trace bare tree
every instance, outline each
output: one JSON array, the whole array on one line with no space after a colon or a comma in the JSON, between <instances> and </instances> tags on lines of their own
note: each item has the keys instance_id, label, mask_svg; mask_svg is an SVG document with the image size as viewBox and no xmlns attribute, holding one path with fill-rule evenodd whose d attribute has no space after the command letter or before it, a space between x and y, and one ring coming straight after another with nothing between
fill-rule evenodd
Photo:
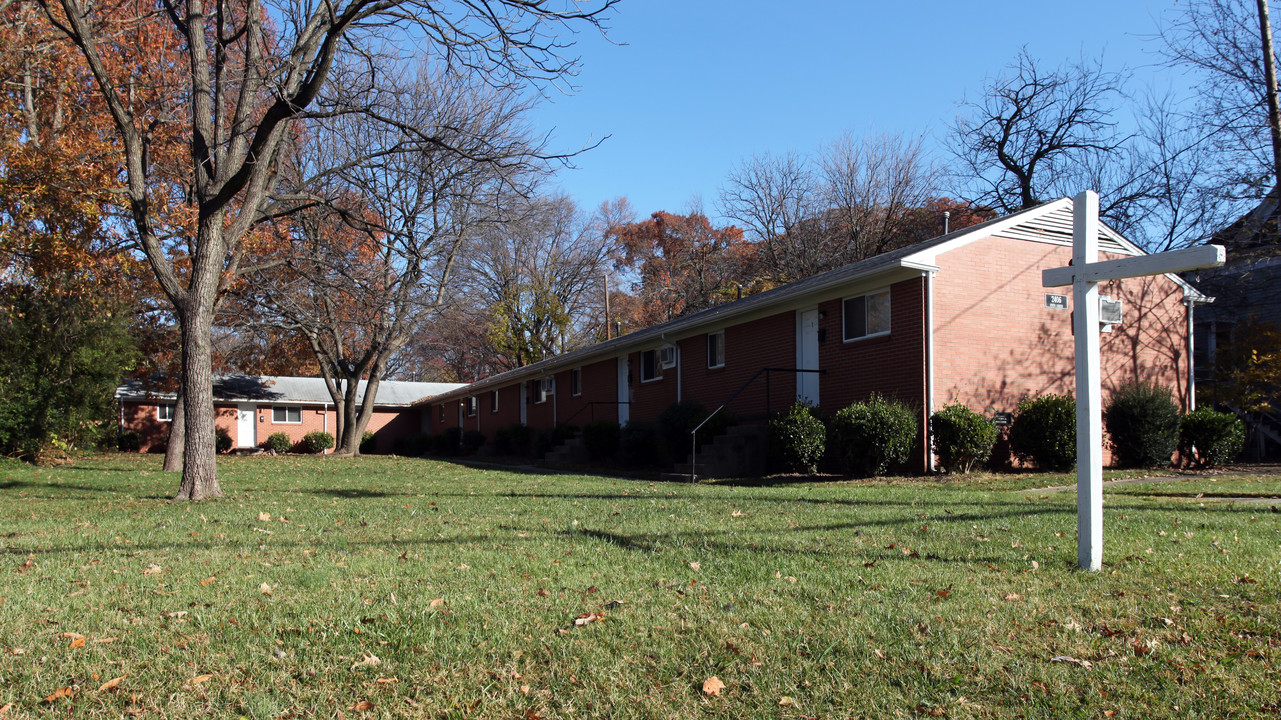
<instances>
[{"instance_id":1,"label":"bare tree","mask_svg":"<svg viewBox=\"0 0 1281 720\"><path fill-rule=\"evenodd\" d=\"M1106 72L1098 65L1081 62L1046 71L1023 48L1004 74L988 81L979 100L964 102L952 127L950 146L959 164L958 178L967 199L1012 213L1077 191L1092 170L1117 158L1129 137L1120 134L1113 116L1122 98L1123 74Z\"/></svg>"},{"instance_id":2,"label":"bare tree","mask_svg":"<svg viewBox=\"0 0 1281 720\"><path fill-rule=\"evenodd\" d=\"M246 250L241 241L260 219L286 142L294 138L294 121L309 113L340 56L400 32L415 45L429 47L441 62L478 71L497 84L519 84L532 80L554 81L572 72L575 66L561 57L565 45L557 39L558 26L571 21L594 25L615 0L601 0L590 7L550 0L458 0L446 4L419 0L345 0L318 4L305 0L245 0L237 3L163 0L158 7L169 20L187 62L170 67L171 95L186 104L155 105L134 103L135 78L130 73L114 73L108 57L145 50L113 45L111 22L120 14L134 15L143 8L126 2L94 4L81 0L38 0L52 22L80 49L113 120L121 148L120 169L139 245L181 322L183 364L182 389L187 432L184 471L177 498L195 500L221 495L215 465L210 332L219 291L238 273ZM156 127L180 123L189 132L191 203L198 213L192 241L179 249L165 244L155 225L168 196L157 189L148 154L148 136Z\"/></svg>"}]
</instances>

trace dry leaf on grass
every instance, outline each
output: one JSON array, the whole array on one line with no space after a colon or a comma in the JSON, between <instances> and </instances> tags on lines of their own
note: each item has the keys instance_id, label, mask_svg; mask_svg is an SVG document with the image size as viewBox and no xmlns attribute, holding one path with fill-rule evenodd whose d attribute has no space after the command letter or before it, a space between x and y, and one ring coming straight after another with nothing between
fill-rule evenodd
<instances>
[{"instance_id":1,"label":"dry leaf on grass","mask_svg":"<svg viewBox=\"0 0 1281 720\"><path fill-rule=\"evenodd\" d=\"M781 696L778 701L778 705L784 707L794 707L796 704L795 700L789 696Z\"/></svg>"},{"instance_id":2,"label":"dry leaf on grass","mask_svg":"<svg viewBox=\"0 0 1281 720\"><path fill-rule=\"evenodd\" d=\"M443 598L433 598L429 603L429 608L435 608L441 606L445 602Z\"/></svg>"},{"instance_id":3,"label":"dry leaf on grass","mask_svg":"<svg viewBox=\"0 0 1281 720\"><path fill-rule=\"evenodd\" d=\"M353 704L349 709L354 711L363 712L373 710L374 706L372 702L365 700Z\"/></svg>"},{"instance_id":4,"label":"dry leaf on grass","mask_svg":"<svg viewBox=\"0 0 1281 720\"><path fill-rule=\"evenodd\" d=\"M74 693L71 687L63 687L57 689L52 693L43 699L43 702L49 703L53 703L62 698L67 697L72 697Z\"/></svg>"},{"instance_id":5,"label":"dry leaf on grass","mask_svg":"<svg viewBox=\"0 0 1281 720\"><path fill-rule=\"evenodd\" d=\"M713 676L705 680L702 686L702 691L706 696L713 697L719 697L726 686L718 677Z\"/></svg>"},{"instance_id":6,"label":"dry leaf on grass","mask_svg":"<svg viewBox=\"0 0 1281 720\"><path fill-rule=\"evenodd\" d=\"M576 618L574 621L574 626L582 626L594 622L606 619L603 613L593 612L588 612Z\"/></svg>"},{"instance_id":7,"label":"dry leaf on grass","mask_svg":"<svg viewBox=\"0 0 1281 720\"><path fill-rule=\"evenodd\" d=\"M392 677L383 677L377 678L375 682L379 684L390 684L398 682L398 678L394 676Z\"/></svg>"},{"instance_id":8,"label":"dry leaf on grass","mask_svg":"<svg viewBox=\"0 0 1281 720\"><path fill-rule=\"evenodd\" d=\"M1086 669L1090 669L1094 666L1090 661L1078 659L1070 656L1053 656L1050 661L1060 663L1069 663L1078 665Z\"/></svg>"},{"instance_id":9,"label":"dry leaf on grass","mask_svg":"<svg viewBox=\"0 0 1281 720\"><path fill-rule=\"evenodd\" d=\"M270 513L264 512L259 512L258 517L259 521L266 522L270 521L271 517Z\"/></svg>"},{"instance_id":10,"label":"dry leaf on grass","mask_svg":"<svg viewBox=\"0 0 1281 720\"><path fill-rule=\"evenodd\" d=\"M127 676L120 676L107 681L98 687L98 693L116 690Z\"/></svg>"},{"instance_id":11,"label":"dry leaf on grass","mask_svg":"<svg viewBox=\"0 0 1281 720\"><path fill-rule=\"evenodd\" d=\"M69 646L70 649L74 649L81 648L85 646L86 642L84 637L75 637L71 642Z\"/></svg>"},{"instance_id":12,"label":"dry leaf on grass","mask_svg":"<svg viewBox=\"0 0 1281 720\"><path fill-rule=\"evenodd\" d=\"M698 562L689 562L689 564L690 568L694 570L698 570L701 568L701 564Z\"/></svg>"},{"instance_id":13,"label":"dry leaf on grass","mask_svg":"<svg viewBox=\"0 0 1281 720\"><path fill-rule=\"evenodd\" d=\"M1003 599L1007 601L1016 601L1022 599L1023 596L1017 593L1009 593L1005 595L1004 594Z\"/></svg>"},{"instance_id":14,"label":"dry leaf on grass","mask_svg":"<svg viewBox=\"0 0 1281 720\"><path fill-rule=\"evenodd\" d=\"M263 595L268 596L272 596L272 587L268 583L264 582L259 585L259 590Z\"/></svg>"},{"instance_id":15,"label":"dry leaf on grass","mask_svg":"<svg viewBox=\"0 0 1281 720\"><path fill-rule=\"evenodd\" d=\"M355 670L361 667L371 667L379 665L382 661L372 653L366 652L364 658L351 666L350 670Z\"/></svg>"},{"instance_id":16,"label":"dry leaf on grass","mask_svg":"<svg viewBox=\"0 0 1281 720\"><path fill-rule=\"evenodd\" d=\"M202 674L192 679L191 684L194 685L199 685L209 680L214 676L211 674Z\"/></svg>"},{"instance_id":17,"label":"dry leaf on grass","mask_svg":"<svg viewBox=\"0 0 1281 720\"><path fill-rule=\"evenodd\" d=\"M213 582L217 579L213 576L211 576L199 582L201 586L205 586Z\"/></svg>"},{"instance_id":18,"label":"dry leaf on grass","mask_svg":"<svg viewBox=\"0 0 1281 720\"><path fill-rule=\"evenodd\" d=\"M153 564L151 564L145 569L141 572L145 575L158 575L164 572L163 567Z\"/></svg>"},{"instance_id":19,"label":"dry leaf on grass","mask_svg":"<svg viewBox=\"0 0 1281 720\"><path fill-rule=\"evenodd\" d=\"M12 703L8 703L0 707L0 717L5 716L12 709L13 705Z\"/></svg>"}]
</instances>

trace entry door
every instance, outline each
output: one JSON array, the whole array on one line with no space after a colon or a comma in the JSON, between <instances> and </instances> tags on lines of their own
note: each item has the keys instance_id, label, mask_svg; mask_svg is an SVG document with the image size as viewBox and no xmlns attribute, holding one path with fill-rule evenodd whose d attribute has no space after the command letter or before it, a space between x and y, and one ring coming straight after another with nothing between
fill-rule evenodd
<instances>
[{"instance_id":1,"label":"entry door","mask_svg":"<svg viewBox=\"0 0 1281 720\"><path fill-rule=\"evenodd\" d=\"M630 417L630 405L626 403L630 402L630 387L628 382L629 370L629 356L617 357L617 381L618 421L621 426L626 426Z\"/></svg>"},{"instance_id":2,"label":"entry door","mask_svg":"<svg viewBox=\"0 0 1281 720\"><path fill-rule=\"evenodd\" d=\"M255 416L256 406L251 404L240 404L237 410L237 447L246 448L257 446L256 435L256 429L257 425Z\"/></svg>"},{"instance_id":3,"label":"entry door","mask_svg":"<svg viewBox=\"0 0 1281 720\"><path fill-rule=\"evenodd\" d=\"M818 309L814 308L798 312L796 351L796 369L819 369L818 342ZM797 400L806 402L815 407L819 406L819 373L796 373Z\"/></svg>"}]
</instances>

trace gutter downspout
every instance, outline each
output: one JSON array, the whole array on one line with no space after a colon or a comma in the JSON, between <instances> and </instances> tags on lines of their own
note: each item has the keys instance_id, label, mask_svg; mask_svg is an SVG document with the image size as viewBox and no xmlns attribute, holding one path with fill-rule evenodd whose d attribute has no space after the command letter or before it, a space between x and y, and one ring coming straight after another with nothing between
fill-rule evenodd
<instances>
[{"instance_id":1,"label":"gutter downspout","mask_svg":"<svg viewBox=\"0 0 1281 720\"><path fill-rule=\"evenodd\" d=\"M934 278L937 271L927 271L923 276L925 283L925 316L926 394L926 470L930 473L936 472L936 463L932 445L934 433L930 421L931 416L934 412L935 400L934 394L935 389L934 312Z\"/></svg>"}]
</instances>

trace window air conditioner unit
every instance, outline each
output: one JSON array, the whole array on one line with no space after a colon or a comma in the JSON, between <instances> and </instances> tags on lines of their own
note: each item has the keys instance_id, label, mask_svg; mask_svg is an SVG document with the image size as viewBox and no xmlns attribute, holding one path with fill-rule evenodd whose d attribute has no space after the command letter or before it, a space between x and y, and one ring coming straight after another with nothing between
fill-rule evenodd
<instances>
[{"instance_id":1,"label":"window air conditioner unit","mask_svg":"<svg viewBox=\"0 0 1281 720\"><path fill-rule=\"evenodd\" d=\"M1099 303L1099 322L1103 325L1118 325L1122 324L1123 312L1123 304L1120 299L1116 299L1106 296L1100 296Z\"/></svg>"},{"instance_id":2,"label":"window air conditioner unit","mask_svg":"<svg viewBox=\"0 0 1281 720\"><path fill-rule=\"evenodd\" d=\"M674 345L666 345L659 349L659 359L661 367L665 369L676 367L677 349Z\"/></svg>"}]
</instances>

